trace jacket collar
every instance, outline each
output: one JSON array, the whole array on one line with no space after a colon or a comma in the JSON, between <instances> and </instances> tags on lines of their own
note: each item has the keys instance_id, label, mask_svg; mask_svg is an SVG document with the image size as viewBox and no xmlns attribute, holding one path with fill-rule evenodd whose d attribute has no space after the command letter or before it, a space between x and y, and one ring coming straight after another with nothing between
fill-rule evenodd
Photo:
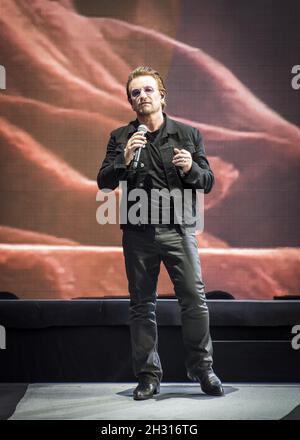
<instances>
[{"instance_id":1,"label":"jacket collar","mask_svg":"<svg viewBox=\"0 0 300 440\"><path fill-rule=\"evenodd\" d=\"M165 128L163 133L166 137L167 135L168 134L173 134L177 133L178 129L177 128L176 121L175 121L167 116L165 113L164 115L166 118L166 123Z\"/></svg>"}]
</instances>

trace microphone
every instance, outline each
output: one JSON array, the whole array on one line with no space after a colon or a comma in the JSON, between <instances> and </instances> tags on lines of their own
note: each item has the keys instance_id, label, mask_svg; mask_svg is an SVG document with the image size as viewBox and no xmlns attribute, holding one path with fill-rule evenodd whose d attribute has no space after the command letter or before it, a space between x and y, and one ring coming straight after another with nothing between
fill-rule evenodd
<instances>
[{"instance_id":1,"label":"microphone","mask_svg":"<svg viewBox=\"0 0 300 440\"><path fill-rule=\"evenodd\" d=\"M133 169L136 169L138 166L140 158L141 151L143 147L138 147L140 148L136 149L133 160ZM142 124L138 126L137 132L140 132L146 134L148 130L147 126L143 124Z\"/></svg>"}]
</instances>

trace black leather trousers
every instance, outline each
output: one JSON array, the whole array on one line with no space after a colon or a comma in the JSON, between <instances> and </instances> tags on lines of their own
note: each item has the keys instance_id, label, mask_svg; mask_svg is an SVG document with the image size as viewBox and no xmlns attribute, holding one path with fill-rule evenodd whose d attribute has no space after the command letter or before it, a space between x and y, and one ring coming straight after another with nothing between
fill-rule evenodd
<instances>
[{"instance_id":1,"label":"black leather trousers","mask_svg":"<svg viewBox=\"0 0 300 440\"><path fill-rule=\"evenodd\" d=\"M123 230L123 248L130 295L130 330L134 373L137 378L142 375L151 377L158 381L162 380L163 372L157 349L158 345L156 315L157 284L161 261L163 262L173 283L175 293L181 308L182 334L186 353L186 360L185 365L190 378L200 370L212 367L212 343L209 330L209 315L205 297L195 233L182 234L177 227L167 226L150 227L143 231Z\"/></svg>"}]
</instances>

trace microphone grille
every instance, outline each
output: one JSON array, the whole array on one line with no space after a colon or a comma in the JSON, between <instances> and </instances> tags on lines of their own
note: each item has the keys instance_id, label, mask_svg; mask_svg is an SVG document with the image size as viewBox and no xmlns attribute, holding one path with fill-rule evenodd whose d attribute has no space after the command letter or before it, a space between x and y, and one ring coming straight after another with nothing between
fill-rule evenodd
<instances>
[{"instance_id":1,"label":"microphone grille","mask_svg":"<svg viewBox=\"0 0 300 440\"><path fill-rule=\"evenodd\" d=\"M147 133L148 129L146 125L142 124L140 126L139 124L137 131L145 133Z\"/></svg>"}]
</instances>

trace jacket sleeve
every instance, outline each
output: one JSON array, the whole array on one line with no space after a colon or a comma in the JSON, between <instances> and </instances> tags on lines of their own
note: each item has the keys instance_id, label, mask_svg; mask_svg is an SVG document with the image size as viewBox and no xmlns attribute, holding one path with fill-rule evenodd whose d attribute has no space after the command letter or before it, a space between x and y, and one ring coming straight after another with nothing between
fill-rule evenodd
<instances>
[{"instance_id":1,"label":"jacket sleeve","mask_svg":"<svg viewBox=\"0 0 300 440\"><path fill-rule=\"evenodd\" d=\"M107 146L106 155L97 176L97 183L100 190L111 191L118 187L120 181L127 180L130 171L126 165L124 155L124 145L118 144L115 137L112 132Z\"/></svg>"},{"instance_id":2,"label":"jacket sleeve","mask_svg":"<svg viewBox=\"0 0 300 440\"><path fill-rule=\"evenodd\" d=\"M192 153L192 160L193 158L192 166L189 172L185 174L182 178L183 183L188 185L190 187L197 189L203 189L205 193L209 193L213 187L214 181L214 175L211 169L208 161L206 155L202 137L198 129L194 129L193 136L193 140L195 148L195 152Z\"/></svg>"}]
</instances>

